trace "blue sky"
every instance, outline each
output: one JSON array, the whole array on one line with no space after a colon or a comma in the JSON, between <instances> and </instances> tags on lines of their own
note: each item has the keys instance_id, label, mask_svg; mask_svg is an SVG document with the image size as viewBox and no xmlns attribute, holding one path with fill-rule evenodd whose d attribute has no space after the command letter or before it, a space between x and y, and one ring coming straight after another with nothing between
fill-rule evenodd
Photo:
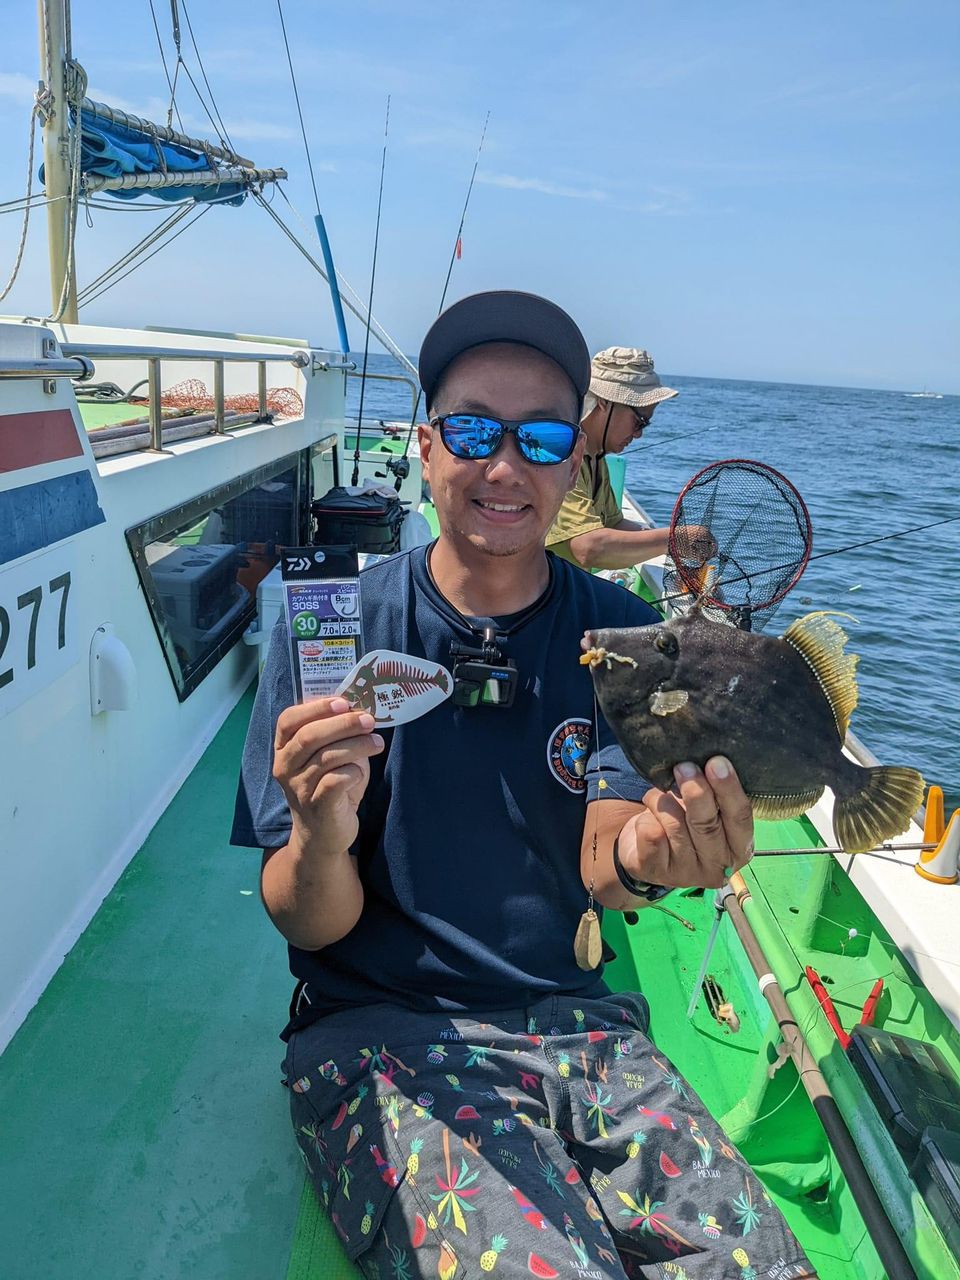
<instances>
[{"instance_id":1,"label":"blue sky","mask_svg":"<svg viewBox=\"0 0 960 1280\"><path fill-rule=\"evenodd\" d=\"M374 313L407 351L414 351L436 310L485 113L492 114L449 299L480 289L514 286L544 293L572 311L593 350L613 344L648 346L662 371L683 374L960 392L960 210L957 145L960 116L960 8L955 1L763 3L513 2L458 3L286 0L285 9L324 211L338 265L365 298L369 284L386 96L393 97ZM82 314L92 323L155 324L298 335L335 346L336 332L325 286L250 201L244 208L217 210ZM288 168L288 196L309 223L314 211L274 0L189 0L189 13L222 116L238 149L261 164ZM89 74L91 96L164 121L168 96L147 1L73 0L73 50ZM29 0L0 0L0 166L3 200L23 194L28 115L37 73L35 10ZM95 212L92 231L82 225L78 250L81 286L147 231L157 215ZM48 306L44 219L35 215L21 280L2 308L36 314ZM19 235L19 216L0 216L0 278L6 279ZM177 99L187 127L209 134L200 105L182 76ZM154 0L169 54L169 4ZM183 20L187 64L199 78ZM352 321L352 346L363 346L360 324Z\"/></svg>"}]
</instances>

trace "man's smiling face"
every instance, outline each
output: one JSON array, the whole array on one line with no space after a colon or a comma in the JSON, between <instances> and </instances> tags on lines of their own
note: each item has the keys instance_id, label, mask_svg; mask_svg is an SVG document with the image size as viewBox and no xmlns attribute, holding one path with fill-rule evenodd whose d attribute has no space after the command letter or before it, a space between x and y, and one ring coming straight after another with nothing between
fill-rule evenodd
<instances>
[{"instance_id":1,"label":"man's smiling face","mask_svg":"<svg viewBox=\"0 0 960 1280\"><path fill-rule=\"evenodd\" d=\"M418 429L421 457L443 535L463 553L470 549L494 556L511 556L541 546L567 491L573 486L582 458L584 441L581 435L569 460L553 465L534 465L523 459L510 433L487 460L461 460L450 454L441 441L439 429L422 426ZM454 360L445 372L430 407L430 416L472 413L504 420L557 419L577 423L579 407L573 385L555 362L534 349L511 343L490 343L469 350Z\"/></svg>"}]
</instances>

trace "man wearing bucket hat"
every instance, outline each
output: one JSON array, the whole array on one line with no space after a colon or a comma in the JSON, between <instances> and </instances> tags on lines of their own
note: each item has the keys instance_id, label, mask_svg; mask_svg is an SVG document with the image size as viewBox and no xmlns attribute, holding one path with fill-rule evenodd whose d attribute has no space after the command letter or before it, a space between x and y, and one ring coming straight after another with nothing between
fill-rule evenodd
<instances>
[{"instance_id":1,"label":"man wearing bucket hat","mask_svg":"<svg viewBox=\"0 0 960 1280\"><path fill-rule=\"evenodd\" d=\"M613 491L606 456L619 453L642 436L658 404L680 394L662 384L648 352L640 348L610 347L595 355L591 363L591 377L580 426L587 439L584 457L574 488L569 491L545 543L551 551L585 568L602 569L626 568L667 551L669 529L650 529L625 518Z\"/></svg>"}]
</instances>

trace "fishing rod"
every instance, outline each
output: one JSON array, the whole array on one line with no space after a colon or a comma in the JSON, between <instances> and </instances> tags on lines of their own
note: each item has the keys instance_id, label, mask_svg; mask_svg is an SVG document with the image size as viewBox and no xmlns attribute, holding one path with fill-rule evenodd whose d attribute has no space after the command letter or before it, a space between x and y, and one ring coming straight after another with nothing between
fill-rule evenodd
<instances>
[{"instance_id":1,"label":"fishing rod","mask_svg":"<svg viewBox=\"0 0 960 1280\"><path fill-rule=\"evenodd\" d=\"M753 900L750 890L740 874L736 872L723 895L723 908L731 921L763 995L780 1030L783 1042L793 1061L799 1078L836 1157L884 1270L891 1280L918 1280L894 1225L886 1211L844 1118L806 1038L787 1003L782 987L748 917L747 907Z\"/></svg>"},{"instance_id":2,"label":"fishing rod","mask_svg":"<svg viewBox=\"0 0 960 1280\"><path fill-rule=\"evenodd\" d=\"M623 457L631 457L642 451L659 447L667 443L671 443L681 440L702 435L728 426L728 423L718 423L713 425L700 428L696 430L675 435L659 438L647 444L641 444L624 451Z\"/></svg>"},{"instance_id":3,"label":"fishing rod","mask_svg":"<svg viewBox=\"0 0 960 1280\"><path fill-rule=\"evenodd\" d=\"M356 437L351 485L358 485L363 406L368 362L371 326L371 321L380 228L390 108L390 94L387 99L377 214L369 295L367 307L367 322L366 327ZM396 486L398 492L402 478L398 475Z\"/></svg>"},{"instance_id":4,"label":"fishing rod","mask_svg":"<svg viewBox=\"0 0 960 1280\"><path fill-rule=\"evenodd\" d=\"M960 514L918 526L811 555L807 563L857 549L927 530L960 520ZM762 569L743 573L732 577L721 579L711 583L711 592L721 587L794 567L797 561L790 561L774 566L768 566ZM656 604L667 603L690 594L687 590L662 596L650 603Z\"/></svg>"},{"instance_id":5,"label":"fishing rod","mask_svg":"<svg viewBox=\"0 0 960 1280\"><path fill-rule=\"evenodd\" d=\"M487 128L491 113L488 109L483 125L477 152L448 266L446 277L437 314L442 313L450 282L454 265L461 247L462 234L483 147ZM387 461L386 466L398 475L395 487L399 490L401 481L409 472L408 455L423 389L419 388L414 406L402 457L393 461Z\"/></svg>"},{"instance_id":6,"label":"fishing rod","mask_svg":"<svg viewBox=\"0 0 960 1280\"><path fill-rule=\"evenodd\" d=\"M822 846L797 849L779 848L755 851L752 857L827 855L844 855L852 857L877 856L887 853L912 852L930 852L938 846L931 842L912 842L900 844L883 843L854 854L840 846Z\"/></svg>"}]
</instances>

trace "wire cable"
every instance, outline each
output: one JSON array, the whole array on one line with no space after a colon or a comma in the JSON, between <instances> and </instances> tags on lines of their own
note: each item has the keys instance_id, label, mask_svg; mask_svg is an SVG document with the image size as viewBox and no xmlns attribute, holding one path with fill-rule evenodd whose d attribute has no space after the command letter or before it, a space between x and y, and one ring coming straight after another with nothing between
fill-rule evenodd
<instances>
[{"instance_id":1,"label":"wire cable","mask_svg":"<svg viewBox=\"0 0 960 1280\"><path fill-rule=\"evenodd\" d=\"M190 37L195 53L200 71L209 96L211 105L219 123L219 127L221 131L221 139L225 141L231 151L235 151L234 147L218 107L204 67L198 45L194 35L186 0L178 0L184 13Z\"/></svg>"},{"instance_id":2,"label":"wire cable","mask_svg":"<svg viewBox=\"0 0 960 1280\"><path fill-rule=\"evenodd\" d=\"M94 292L111 277L125 267L141 252L149 248L179 221L189 213L192 206L184 205L171 212L166 219L149 232L119 259L106 268L102 273L83 287L78 293L78 304L84 302L88 296Z\"/></svg>"},{"instance_id":3,"label":"wire cable","mask_svg":"<svg viewBox=\"0 0 960 1280\"><path fill-rule=\"evenodd\" d=\"M278 10L283 38L295 99L307 162L318 214L320 213L320 206L318 193L310 149L307 137L301 103L289 45L283 13L281 0L277 0Z\"/></svg>"},{"instance_id":4,"label":"wire cable","mask_svg":"<svg viewBox=\"0 0 960 1280\"><path fill-rule=\"evenodd\" d=\"M157 246L151 253L147 254L136 261L122 274L111 280L94 293L85 297L82 306L88 306L100 298L114 286L131 274L151 258L174 241L180 235L207 213L211 206L205 203L194 216L165 241Z\"/></svg>"},{"instance_id":5,"label":"wire cable","mask_svg":"<svg viewBox=\"0 0 960 1280\"><path fill-rule=\"evenodd\" d=\"M330 280L324 268L259 192L252 192L253 196L272 218L295 247L325 281ZM390 352L412 375L416 376L416 367L376 320L372 317L371 326L373 331L386 350ZM347 281L337 271L336 276L342 295L347 306L362 322L366 323L366 313L362 302ZM303 222L296 210L290 203L282 187L277 187L281 194L293 213Z\"/></svg>"},{"instance_id":6,"label":"wire cable","mask_svg":"<svg viewBox=\"0 0 960 1280\"><path fill-rule=\"evenodd\" d=\"M170 91L170 101L167 113L167 127L172 128L172 119L175 111L181 132L184 132L182 120L175 99L175 81L171 80L163 48L159 26L154 7L153 0L148 0L164 74Z\"/></svg>"},{"instance_id":7,"label":"wire cable","mask_svg":"<svg viewBox=\"0 0 960 1280\"><path fill-rule=\"evenodd\" d=\"M388 352L416 379L417 373L416 366L391 337L375 317L370 317L371 329L384 348ZM336 281L342 297L351 311L366 325L367 320L363 302L360 296L339 270L336 270ZM315 234L279 183L274 190L279 193L310 239ZM308 259L317 268L324 280L328 279L327 272L308 255ZM298 245L302 249L300 242L295 240Z\"/></svg>"}]
</instances>

